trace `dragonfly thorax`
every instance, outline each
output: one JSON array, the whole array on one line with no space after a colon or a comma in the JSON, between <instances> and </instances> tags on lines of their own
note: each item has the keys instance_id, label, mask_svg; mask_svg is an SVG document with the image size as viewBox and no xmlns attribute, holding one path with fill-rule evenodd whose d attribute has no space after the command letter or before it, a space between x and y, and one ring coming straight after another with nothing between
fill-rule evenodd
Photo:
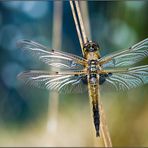
<instances>
[{"instance_id":1,"label":"dragonfly thorax","mask_svg":"<svg viewBox=\"0 0 148 148\"><path fill-rule=\"evenodd\" d=\"M101 67L98 66L98 61L96 60L89 60L88 63L88 69L89 73L92 73L96 74L98 70L99 72L101 70Z\"/></svg>"}]
</instances>

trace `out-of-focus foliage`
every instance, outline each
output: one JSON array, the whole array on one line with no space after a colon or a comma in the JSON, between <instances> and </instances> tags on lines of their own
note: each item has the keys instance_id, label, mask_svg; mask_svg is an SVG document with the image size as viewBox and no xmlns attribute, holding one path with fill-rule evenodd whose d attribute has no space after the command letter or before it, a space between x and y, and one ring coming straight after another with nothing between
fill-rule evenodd
<instances>
[{"instance_id":1,"label":"out-of-focus foliage","mask_svg":"<svg viewBox=\"0 0 148 148\"><path fill-rule=\"evenodd\" d=\"M46 69L49 67L46 67L31 57L23 54L16 46L16 41L20 39L26 39L33 40L52 48L53 6L53 1L1 1L0 4L0 146L90 146L97 145L98 139L94 141L93 135L95 131L92 126L92 119L90 114L88 94L74 95L60 95L58 126L58 133L56 137L51 136L47 131L48 109L48 99L49 92L45 90L41 90L36 88L28 88L19 84L16 77L19 72L29 69ZM147 19L148 1L127 1L123 2L89 1L88 3L92 40L98 42L101 48L101 54L104 55L113 51L128 47L147 37L148 33L148 21ZM114 146L148 146L148 102L147 85L126 92L122 92L101 91L101 97L106 112L107 120L113 143ZM68 0L63 3L63 12L62 43L62 50L79 55L81 55L80 47ZM147 58L139 64L148 64Z\"/></svg>"}]
</instances>

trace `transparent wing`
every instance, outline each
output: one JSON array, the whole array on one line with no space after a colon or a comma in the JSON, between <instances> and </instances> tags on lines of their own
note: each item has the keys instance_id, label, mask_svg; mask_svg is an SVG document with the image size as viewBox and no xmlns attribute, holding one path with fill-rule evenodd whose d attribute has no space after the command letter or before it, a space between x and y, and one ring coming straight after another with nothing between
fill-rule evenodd
<instances>
[{"instance_id":1,"label":"transparent wing","mask_svg":"<svg viewBox=\"0 0 148 148\"><path fill-rule=\"evenodd\" d=\"M126 69L126 70L117 71L113 70L109 70L111 74L112 72L112 75L106 78L106 82L107 82L113 86L118 90L126 90L137 87L141 85L146 84L148 83L148 65L144 65L146 66L140 66Z\"/></svg>"},{"instance_id":2,"label":"transparent wing","mask_svg":"<svg viewBox=\"0 0 148 148\"><path fill-rule=\"evenodd\" d=\"M62 52L60 51L56 51L54 50L48 51L48 48L38 43L31 41L26 40L22 40L17 42L18 47L24 49L27 53L31 53L34 56L38 57L38 59L51 66L55 67L59 67L65 69L82 69L85 62L86 62L84 58L71 54Z\"/></svg>"},{"instance_id":3,"label":"transparent wing","mask_svg":"<svg viewBox=\"0 0 148 148\"><path fill-rule=\"evenodd\" d=\"M103 57L99 60L100 61L98 62L103 64L102 67L105 68L116 67L120 67L129 66L138 62L144 58L146 58L148 55L148 38L146 38L146 39L136 44L128 49L124 50L120 52L117 52Z\"/></svg>"},{"instance_id":4,"label":"transparent wing","mask_svg":"<svg viewBox=\"0 0 148 148\"><path fill-rule=\"evenodd\" d=\"M81 93L87 91L87 85L85 85L84 80L86 76L83 72L67 72L61 73L55 72L49 73L51 72L37 71L25 71L27 72L23 72L18 75L18 79L22 80L24 83L32 87L32 86L45 89L51 90L55 90L62 93Z\"/></svg>"}]
</instances>

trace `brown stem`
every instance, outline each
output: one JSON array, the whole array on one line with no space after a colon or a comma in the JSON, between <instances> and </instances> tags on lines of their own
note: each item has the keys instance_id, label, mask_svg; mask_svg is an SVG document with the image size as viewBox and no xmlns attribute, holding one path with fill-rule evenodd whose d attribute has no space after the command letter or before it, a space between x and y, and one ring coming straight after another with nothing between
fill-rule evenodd
<instances>
[{"instance_id":1,"label":"brown stem","mask_svg":"<svg viewBox=\"0 0 148 148\"><path fill-rule=\"evenodd\" d=\"M86 43L88 39L87 38L85 29L84 24L83 22L81 13L78 1L74 1L75 3L77 13L79 21L82 34L82 39L83 37L84 45Z\"/></svg>"},{"instance_id":2,"label":"brown stem","mask_svg":"<svg viewBox=\"0 0 148 148\"><path fill-rule=\"evenodd\" d=\"M74 7L73 1L69 1L70 3L71 8L74 20L77 32L80 44L82 53L84 56L83 47L83 41L81 35L79 26L78 21L76 15L76 13Z\"/></svg>"},{"instance_id":3,"label":"brown stem","mask_svg":"<svg viewBox=\"0 0 148 148\"><path fill-rule=\"evenodd\" d=\"M72 12L76 27L77 32L81 47L83 55L84 55L83 50L83 44L86 43L88 38L87 37L85 32L84 25L82 18L81 13L79 6L78 1L74 1L74 2L73 4L73 1L70 1L71 8ZM100 92L98 92L99 94L98 98L99 100L100 117L101 127L101 134L106 148L107 147L112 147L112 144L109 132L106 121L106 119L104 111L102 104L100 100ZM74 9L74 4L75 3L76 11ZM78 19L76 18L76 14L77 12ZM80 24L80 28L79 26ZM82 33L82 37L81 35Z\"/></svg>"},{"instance_id":4,"label":"brown stem","mask_svg":"<svg viewBox=\"0 0 148 148\"><path fill-rule=\"evenodd\" d=\"M56 49L60 50L61 46L62 27L62 2L60 1L55 1L54 4L53 21L53 25L52 40L52 45L54 49ZM48 129L50 133L51 136L52 134L53 141L53 143L57 133L58 115L59 98L59 96L57 92L50 92L49 97L50 97L49 102L49 115L48 119L49 124L47 125L48 127Z\"/></svg>"}]
</instances>

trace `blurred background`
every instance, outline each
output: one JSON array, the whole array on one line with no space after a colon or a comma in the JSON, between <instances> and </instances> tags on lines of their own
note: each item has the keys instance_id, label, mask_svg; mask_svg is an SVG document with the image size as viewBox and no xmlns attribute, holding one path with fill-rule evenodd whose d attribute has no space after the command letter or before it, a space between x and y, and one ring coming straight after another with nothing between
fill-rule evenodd
<instances>
[{"instance_id":1,"label":"blurred background","mask_svg":"<svg viewBox=\"0 0 148 148\"><path fill-rule=\"evenodd\" d=\"M59 49L71 53L82 56L78 38L69 3L68 1L58 2L58 10L53 1L1 1L0 4L0 146L103 146L103 140L94 137L95 133L90 112L88 94L61 94L57 96L58 100L58 106L56 109L56 118L52 120L50 111L55 110L50 103L54 95L51 96L49 91L36 88L29 88L19 83L16 78L17 74L22 71L32 69L48 70L48 67L42 63L28 55L24 55L16 46L16 40L25 39L36 41L51 48L60 40ZM87 24L86 28L88 31L90 26L91 39L99 43L101 49L101 55L105 55L114 51L126 48L146 38L148 34L148 21L147 17L148 11L148 1L129 1L121 2L89 1L88 3L84 2L81 3L81 8L83 11L84 24ZM101 90L101 98L105 110L108 126L113 144L113 146L148 146L148 85L145 85L138 88L133 89L127 92L118 92L107 90ZM53 33L54 27L60 24L61 32L60 39L59 38L57 29L57 39ZM137 65L148 64L148 60L145 59ZM60 18L54 16L53 12L56 9L57 16L60 13ZM88 21L86 14L88 13L90 24ZM58 21L53 20L56 18Z\"/></svg>"}]
</instances>

